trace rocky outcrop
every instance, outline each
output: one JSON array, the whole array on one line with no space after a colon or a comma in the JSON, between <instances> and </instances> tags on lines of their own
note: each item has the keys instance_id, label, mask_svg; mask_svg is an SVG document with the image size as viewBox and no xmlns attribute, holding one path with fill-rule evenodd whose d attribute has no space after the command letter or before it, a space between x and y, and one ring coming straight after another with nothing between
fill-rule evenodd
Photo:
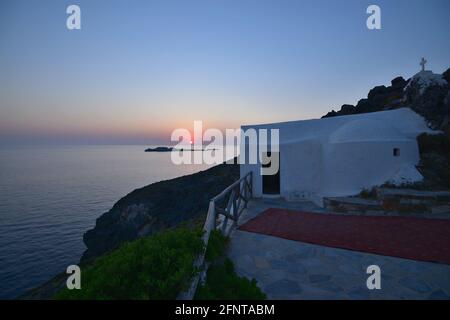
<instances>
[{"instance_id":1,"label":"rocky outcrop","mask_svg":"<svg viewBox=\"0 0 450 320\"><path fill-rule=\"evenodd\" d=\"M355 106L347 104L342 105L341 109L337 112L333 110L325 115L323 118L335 116L357 114L374 112L394 109L403 106L403 97L404 93L403 91L408 82L402 77L397 77L391 81L391 86L387 87L383 85L377 86L370 90L367 97L358 101L359 102Z\"/></svg>"},{"instance_id":2,"label":"rocky outcrop","mask_svg":"<svg viewBox=\"0 0 450 320\"><path fill-rule=\"evenodd\" d=\"M423 116L429 121L431 127L438 129L442 129L446 126L445 119L448 123L448 117L450 114L450 89L449 84L443 77L443 75L434 74L430 71L421 71L412 78L404 90L404 104Z\"/></svg>"},{"instance_id":3,"label":"rocky outcrop","mask_svg":"<svg viewBox=\"0 0 450 320\"><path fill-rule=\"evenodd\" d=\"M209 202L211 198L219 193L225 188L239 178L239 167L235 164L222 164L195 174L155 183L139 189L135 190L117 202L113 208L99 217L94 228L86 232L83 238L87 248L81 261L87 261L115 248L125 241L130 241L139 237L146 236L168 228L174 227L183 222L203 221L206 215Z\"/></svg>"},{"instance_id":4,"label":"rocky outcrop","mask_svg":"<svg viewBox=\"0 0 450 320\"><path fill-rule=\"evenodd\" d=\"M323 117L327 117L374 112L405 107L409 107L425 118L433 129L448 130L450 123L450 68L442 74L435 74L430 71L422 71L413 76L411 79L406 80L402 77L397 77L391 81L391 86L380 85L375 87L369 91L367 98L359 100L356 106L344 104L339 111L332 110Z\"/></svg>"}]
</instances>

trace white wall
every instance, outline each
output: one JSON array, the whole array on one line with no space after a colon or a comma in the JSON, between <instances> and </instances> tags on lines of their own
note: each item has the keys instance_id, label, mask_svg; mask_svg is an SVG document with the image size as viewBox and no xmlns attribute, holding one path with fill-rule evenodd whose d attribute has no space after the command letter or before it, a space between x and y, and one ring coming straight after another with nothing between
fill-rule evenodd
<instances>
[{"instance_id":1,"label":"white wall","mask_svg":"<svg viewBox=\"0 0 450 320\"><path fill-rule=\"evenodd\" d=\"M383 184L392 177L403 165L407 164L414 166L418 164L419 160L419 154L416 140L404 140L402 141L373 141L357 142L335 143L327 144L324 153L324 178L323 188L321 192L323 196L336 196L357 194L363 189ZM393 148L400 148L400 154L397 158L393 154Z\"/></svg>"},{"instance_id":2,"label":"white wall","mask_svg":"<svg viewBox=\"0 0 450 320\"><path fill-rule=\"evenodd\" d=\"M353 195L359 193L362 189L383 184L393 176L405 164L413 166L417 165L419 161L418 147L415 140L347 142L343 143L323 143L322 141L310 139L293 143L280 145L281 170L280 175L280 195L287 200L311 200L322 206L322 197ZM262 197L262 177L260 173L260 164L245 164L240 166L241 176L245 175L248 171L253 171L253 197ZM394 148L400 148L400 156L396 157L392 154Z\"/></svg>"},{"instance_id":3,"label":"white wall","mask_svg":"<svg viewBox=\"0 0 450 320\"><path fill-rule=\"evenodd\" d=\"M322 184L323 168L323 149L321 141L312 139L294 143L285 144L280 147L281 169L280 175L281 195L288 200L299 200L310 199L320 192L320 188Z\"/></svg>"},{"instance_id":4,"label":"white wall","mask_svg":"<svg viewBox=\"0 0 450 320\"><path fill-rule=\"evenodd\" d=\"M243 128L268 129L275 128L280 130L280 155L281 161L280 184L280 195L288 200L308 199L322 205L322 197L355 195L363 189L382 184L395 177L400 171L402 177L404 172L414 181L420 180L421 176L415 168L419 161L419 154L416 136L423 132L433 133L427 126L423 118L407 108L397 110L322 119L243 127ZM259 164L242 164L241 169L241 176L252 170L253 174L253 193L255 197L262 197L262 181ZM394 157L393 148L400 148L400 156Z\"/></svg>"}]
</instances>

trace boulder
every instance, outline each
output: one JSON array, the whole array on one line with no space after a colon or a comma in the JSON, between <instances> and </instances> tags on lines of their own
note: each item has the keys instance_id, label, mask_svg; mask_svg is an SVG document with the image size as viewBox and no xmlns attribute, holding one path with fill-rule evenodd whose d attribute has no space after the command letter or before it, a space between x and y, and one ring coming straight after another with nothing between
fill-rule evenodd
<instances>
[{"instance_id":1,"label":"boulder","mask_svg":"<svg viewBox=\"0 0 450 320\"><path fill-rule=\"evenodd\" d=\"M407 82L403 77L399 76L400 77L397 77L392 80L391 81L391 86L395 88L400 88L402 89L406 86Z\"/></svg>"},{"instance_id":2,"label":"boulder","mask_svg":"<svg viewBox=\"0 0 450 320\"><path fill-rule=\"evenodd\" d=\"M340 111L341 115L349 115L354 113L355 107L355 106L347 104L346 104L342 105L342 106Z\"/></svg>"}]
</instances>

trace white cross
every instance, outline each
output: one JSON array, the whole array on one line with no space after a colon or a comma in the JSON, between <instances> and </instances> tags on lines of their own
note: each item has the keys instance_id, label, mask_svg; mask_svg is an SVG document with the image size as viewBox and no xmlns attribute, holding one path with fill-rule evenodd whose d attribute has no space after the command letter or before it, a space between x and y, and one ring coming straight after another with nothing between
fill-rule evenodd
<instances>
[{"instance_id":1,"label":"white cross","mask_svg":"<svg viewBox=\"0 0 450 320\"><path fill-rule=\"evenodd\" d=\"M422 67L422 71L425 71L425 65L427 62L427 61L423 56L420 63L420 64Z\"/></svg>"}]
</instances>

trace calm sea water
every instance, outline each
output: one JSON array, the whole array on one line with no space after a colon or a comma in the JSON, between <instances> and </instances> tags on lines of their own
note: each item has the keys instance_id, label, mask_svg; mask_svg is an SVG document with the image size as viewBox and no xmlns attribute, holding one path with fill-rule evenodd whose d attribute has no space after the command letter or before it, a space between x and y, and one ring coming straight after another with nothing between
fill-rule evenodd
<instances>
[{"instance_id":1,"label":"calm sea water","mask_svg":"<svg viewBox=\"0 0 450 320\"><path fill-rule=\"evenodd\" d=\"M38 286L66 268L70 264L76 264L85 249L82 239L83 233L95 225L95 219L111 208L115 202L133 190L151 183L192 173L206 169L208 165L173 165L170 159L170 153L144 153L144 146L70 146L66 147L0 147L0 298L14 298L31 288Z\"/></svg>"}]
</instances>

